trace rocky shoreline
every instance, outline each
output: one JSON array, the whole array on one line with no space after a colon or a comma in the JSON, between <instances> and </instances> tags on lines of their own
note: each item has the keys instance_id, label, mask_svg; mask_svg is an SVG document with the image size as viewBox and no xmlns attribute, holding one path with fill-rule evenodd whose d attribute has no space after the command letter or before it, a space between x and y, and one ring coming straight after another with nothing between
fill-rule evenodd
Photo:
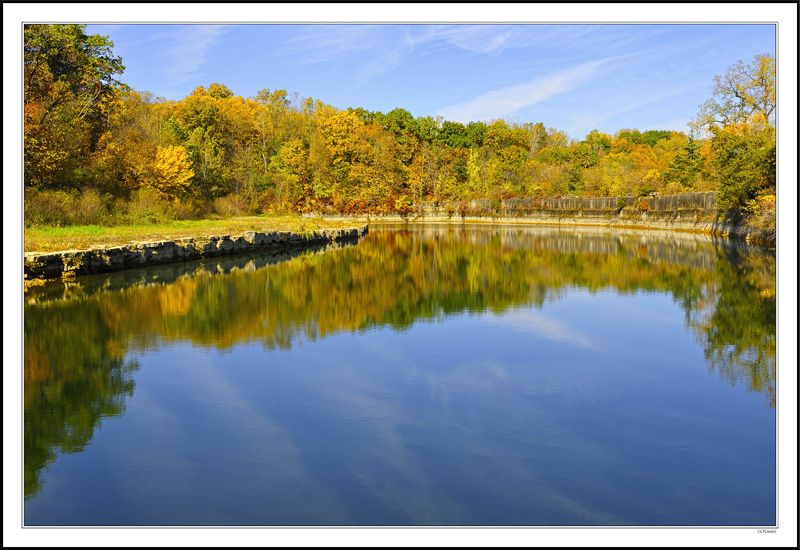
<instances>
[{"instance_id":1,"label":"rocky shoreline","mask_svg":"<svg viewBox=\"0 0 800 550\"><path fill-rule=\"evenodd\" d=\"M716 197L714 193L689 193L674 196L535 199L511 199L493 202L486 199L475 201L443 204L419 203L404 215L365 215L345 216L314 213L326 220L349 221L363 226L346 229L332 229L306 234L283 232L264 233L249 231L240 236L211 236L134 243L122 246L99 246L86 250L72 250L49 253L32 252L25 254L24 269L26 282L112 272L128 269L230 255L266 251L282 251L314 244L359 238L367 234L369 223L477 223L607 227L625 229L665 230L706 234L774 249L776 241L774 233L768 234L749 227L717 221Z\"/></svg>"},{"instance_id":2,"label":"rocky shoreline","mask_svg":"<svg viewBox=\"0 0 800 550\"><path fill-rule=\"evenodd\" d=\"M632 229L663 230L706 234L770 248L775 248L775 236L750 227L718 221L716 193L688 193L680 195L633 197L613 197L541 199L520 198L491 201L487 199L456 203L421 203L414 205L407 214L342 216L322 214L323 220L349 220L354 222L480 223L606 227Z\"/></svg>"},{"instance_id":3,"label":"rocky shoreline","mask_svg":"<svg viewBox=\"0 0 800 550\"><path fill-rule=\"evenodd\" d=\"M181 239L140 242L119 246L98 246L85 250L72 250L48 253L34 252L24 253L24 272L26 282L59 278L70 279L78 276L105 273L143 267L247 253L270 251L284 251L322 243L357 239L367 234L368 225L358 227L342 229L331 229L305 234L278 231L266 233L250 231L238 236L224 236L190 237Z\"/></svg>"}]
</instances>

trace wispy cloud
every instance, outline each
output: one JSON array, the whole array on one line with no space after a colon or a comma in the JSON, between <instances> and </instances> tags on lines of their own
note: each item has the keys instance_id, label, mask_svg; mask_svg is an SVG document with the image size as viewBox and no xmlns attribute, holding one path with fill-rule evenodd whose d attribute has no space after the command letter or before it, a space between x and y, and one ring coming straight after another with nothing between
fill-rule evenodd
<instances>
[{"instance_id":1,"label":"wispy cloud","mask_svg":"<svg viewBox=\"0 0 800 550\"><path fill-rule=\"evenodd\" d=\"M612 59L606 59L586 63L563 70L554 72L544 77L528 82L492 91L481 95L469 101L441 109L438 114L449 120L464 122L494 119L512 114L525 107L536 104L556 95L567 91L577 86L593 75L599 67Z\"/></svg>"},{"instance_id":2,"label":"wispy cloud","mask_svg":"<svg viewBox=\"0 0 800 550\"><path fill-rule=\"evenodd\" d=\"M343 71L341 76L350 82L351 88L355 88L370 80L393 70L399 66L413 53L414 41L409 39L409 34L400 27L389 28L378 25L313 25L306 28L296 36L286 41L280 49L272 52L271 57L289 60L296 66L304 66L316 64L332 64Z\"/></svg>"},{"instance_id":3,"label":"wispy cloud","mask_svg":"<svg viewBox=\"0 0 800 550\"><path fill-rule=\"evenodd\" d=\"M501 51L516 43L520 33L517 27L499 26L467 25L465 26L436 26L426 28L426 32L414 38L416 44L425 45L423 44L434 45L444 43L475 53L482 54Z\"/></svg>"},{"instance_id":4,"label":"wispy cloud","mask_svg":"<svg viewBox=\"0 0 800 550\"><path fill-rule=\"evenodd\" d=\"M508 313L502 318L486 315L485 320L490 323L497 324L521 331L530 333L538 337L589 350L596 350L596 346L588 336L580 331L575 327L536 311L517 310Z\"/></svg>"},{"instance_id":5,"label":"wispy cloud","mask_svg":"<svg viewBox=\"0 0 800 550\"><path fill-rule=\"evenodd\" d=\"M590 26L504 25L320 25L311 25L287 41L279 51L272 51L272 57L291 58L294 65L301 66L322 63L338 63L342 68L349 67L352 85L355 88L377 77L390 72L406 63L413 57L439 53L444 50L460 49L475 55L496 55L510 48L522 49L537 46L555 47L555 45L568 42L574 46L578 41L586 39L593 40L598 31Z\"/></svg>"},{"instance_id":6,"label":"wispy cloud","mask_svg":"<svg viewBox=\"0 0 800 550\"><path fill-rule=\"evenodd\" d=\"M290 56L294 63L301 65L329 62L340 59L348 53L369 52L384 42L379 31L380 27L372 25L309 25L292 37L286 40L284 47L277 51L273 52L274 56Z\"/></svg>"},{"instance_id":7,"label":"wispy cloud","mask_svg":"<svg viewBox=\"0 0 800 550\"><path fill-rule=\"evenodd\" d=\"M588 132L587 128L599 127L606 122L615 119L628 112L684 94L695 89L696 85L691 84L666 90L659 93L646 93L640 100L632 96L624 90L616 90L613 95L607 93L606 102L602 109L598 109L595 103L592 109L584 112L575 112L571 117L572 123L565 129L572 135L577 135ZM688 118L692 116L690 112L685 119L677 119L665 124L654 124L648 129L674 129L685 132Z\"/></svg>"},{"instance_id":8,"label":"wispy cloud","mask_svg":"<svg viewBox=\"0 0 800 550\"><path fill-rule=\"evenodd\" d=\"M164 72L169 80L168 85L175 86L181 84L199 76L211 48L225 31L225 27L221 25L188 25L180 27L171 46L164 51L165 67Z\"/></svg>"},{"instance_id":9,"label":"wispy cloud","mask_svg":"<svg viewBox=\"0 0 800 550\"><path fill-rule=\"evenodd\" d=\"M444 25L423 26L424 31L415 37L415 44L421 45L440 46L444 44L479 54L495 54L511 48L523 49L537 47L556 48L567 44L572 48L579 48L583 45L594 44L602 38L601 27L590 25Z\"/></svg>"}]
</instances>

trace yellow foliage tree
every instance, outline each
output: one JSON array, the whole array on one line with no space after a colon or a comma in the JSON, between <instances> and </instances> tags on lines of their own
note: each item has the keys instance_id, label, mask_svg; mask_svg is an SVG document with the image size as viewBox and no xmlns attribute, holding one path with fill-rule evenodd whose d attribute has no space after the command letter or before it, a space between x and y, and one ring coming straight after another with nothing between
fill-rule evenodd
<instances>
[{"instance_id":1,"label":"yellow foliage tree","mask_svg":"<svg viewBox=\"0 0 800 550\"><path fill-rule=\"evenodd\" d=\"M191 184L191 180L194 174L191 168L191 163L186 150L183 146L169 146L165 148L159 146L156 151L155 160L152 171L147 174L143 183L157 191L166 198L177 202L185 195Z\"/></svg>"},{"instance_id":2,"label":"yellow foliage tree","mask_svg":"<svg viewBox=\"0 0 800 550\"><path fill-rule=\"evenodd\" d=\"M689 124L695 131L707 130L714 126L728 127L743 122L752 122L754 117L758 117L770 126L774 127L776 102L776 71L775 58L768 54L755 55L752 63L745 65L741 60L736 64L729 67L724 75L714 76L713 97L700 105L698 114Z\"/></svg>"},{"instance_id":3,"label":"yellow foliage tree","mask_svg":"<svg viewBox=\"0 0 800 550\"><path fill-rule=\"evenodd\" d=\"M278 202L286 200L293 202L300 200L305 193L301 183L309 180L309 154L308 149L301 139L292 139L283 145L277 154L273 156L270 165L270 169L275 185Z\"/></svg>"}]
</instances>

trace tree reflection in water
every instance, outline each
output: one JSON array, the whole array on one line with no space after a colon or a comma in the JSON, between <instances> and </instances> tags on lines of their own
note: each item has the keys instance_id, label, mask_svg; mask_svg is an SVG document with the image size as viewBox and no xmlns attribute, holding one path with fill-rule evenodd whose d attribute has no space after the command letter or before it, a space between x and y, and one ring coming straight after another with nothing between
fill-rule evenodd
<instances>
[{"instance_id":1,"label":"tree reflection in water","mask_svg":"<svg viewBox=\"0 0 800 550\"><path fill-rule=\"evenodd\" d=\"M356 246L318 253L307 251L290 259L270 257L230 258L216 262L181 264L87 279L81 283L29 291L25 296L24 409L25 493L28 497L40 491L39 472L59 454L82 451L103 417L125 414L125 399L133 393L136 362L125 358L131 352L157 348L164 343L189 342L202 347L228 348L239 343L259 342L267 349L288 349L299 339L315 340L334 333L386 326L401 330L420 320L433 320L465 312L502 311L525 304L540 307L576 287L594 290L613 289L620 293L655 292L670 294L686 313L686 322L705 351L710 370L733 384L744 383L749 391L763 392L770 407L775 407L776 344L775 256L763 250L699 236L504 226L417 226L400 230L372 228L370 235Z\"/></svg>"}]
</instances>

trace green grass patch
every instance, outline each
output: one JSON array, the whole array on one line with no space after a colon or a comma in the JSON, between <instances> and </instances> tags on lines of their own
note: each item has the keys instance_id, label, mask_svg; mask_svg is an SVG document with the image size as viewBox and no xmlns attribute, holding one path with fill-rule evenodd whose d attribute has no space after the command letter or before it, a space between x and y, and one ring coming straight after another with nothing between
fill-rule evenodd
<instances>
[{"instance_id":1,"label":"green grass patch","mask_svg":"<svg viewBox=\"0 0 800 550\"><path fill-rule=\"evenodd\" d=\"M180 220L157 224L137 224L110 226L88 225L55 227L46 225L35 225L25 229L24 242L24 252L47 252L76 249L80 250L102 245L115 246L127 244L137 241L145 241L228 235L240 235L247 231L289 231L303 233L313 230L331 229L355 226L353 222L303 218L296 216L269 216L265 215L211 220Z\"/></svg>"}]
</instances>

